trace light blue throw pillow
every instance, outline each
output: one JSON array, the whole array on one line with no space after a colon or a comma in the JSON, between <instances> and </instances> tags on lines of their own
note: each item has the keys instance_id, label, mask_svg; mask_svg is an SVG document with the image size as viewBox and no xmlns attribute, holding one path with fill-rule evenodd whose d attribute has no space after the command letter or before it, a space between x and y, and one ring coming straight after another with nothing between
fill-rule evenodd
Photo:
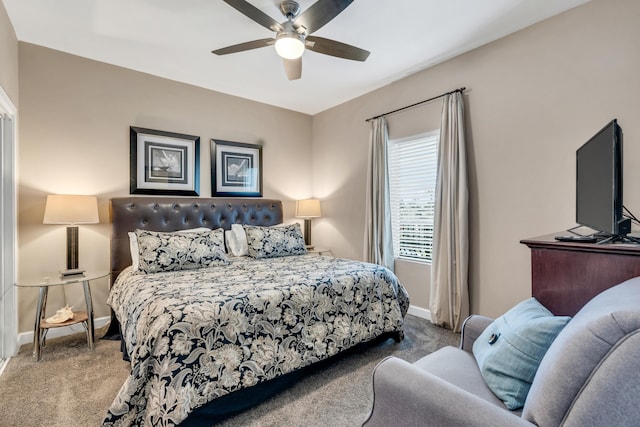
<instances>
[{"instance_id":1,"label":"light blue throw pillow","mask_svg":"<svg viewBox=\"0 0 640 427\"><path fill-rule=\"evenodd\" d=\"M503 401L508 409L515 410L523 406L540 362L551 344L570 319L566 316L555 316L534 298L530 298L515 306L488 326L473 344L473 353L486 383L495 395Z\"/></svg>"}]
</instances>

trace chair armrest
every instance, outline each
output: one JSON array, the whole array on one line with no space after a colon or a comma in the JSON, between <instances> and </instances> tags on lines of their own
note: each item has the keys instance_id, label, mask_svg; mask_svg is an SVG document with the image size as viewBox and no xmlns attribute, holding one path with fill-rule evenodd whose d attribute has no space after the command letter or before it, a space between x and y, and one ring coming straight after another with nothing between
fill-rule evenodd
<instances>
[{"instance_id":1,"label":"chair armrest","mask_svg":"<svg viewBox=\"0 0 640 427\"><path fill-rule=\"evenodd\" d=\"M470 315L464 322L462 326L460 348L465 351L472 352L473 344L480 334L492 323L494 319L479 315Z\"/></svg>"},{"instance_id":2,"label":"chair armrest","mask_svg":"<svg viewBox=\"0 0 640 427\"><path fill-rule=\"evenodd\" d=\"M472 425L501 426L531 426L533 425L507 410L484 400L437 377L403 360L393 357L389 357L380 362L374 370L373 379L374 402L371 412L363 425L367 427L410 426L468 426Z\"/></svg>"}]
</instances>

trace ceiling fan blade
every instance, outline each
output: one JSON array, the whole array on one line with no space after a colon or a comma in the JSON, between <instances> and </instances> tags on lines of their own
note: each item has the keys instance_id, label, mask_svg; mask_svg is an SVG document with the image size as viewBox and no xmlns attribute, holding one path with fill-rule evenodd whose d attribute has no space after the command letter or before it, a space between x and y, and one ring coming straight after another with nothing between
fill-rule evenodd
<instances>
[{"instance_id":1,"label":"ceiling fan blade","mask_svg":"<svg viewBox=\"0 0 640 427\"><path fill-rule=\"evenodd\" d=\"M228 4L249 18L268 29L276 32L285 31L282 25L256 7L244 0L223 0Z\"/></svg>"},{"instance_id":2,"label":"ceiling fan blade","mask_svg":"<svg viewBox=\"0 0 640 427\"><path fill-rule=\"evenodd\" d=\"M295 59L283 59L283 63L287 76L289 80L296 80L301 78L302 64L302 57Z\"/></svg>"},{"instance_id":3,"label":"ceiling fan blade","mask_svg":"<svg viewBox=\"0 0 640 427\"><path fill-rule=\"evenodd\" d=\"M242 43L226 47L212 51L215 55L223 55L245 51L268 46L274 44L275 40L271 38L266 38Z\"/></svg>"},{"instance_id":4,"label":"ceiling fan blade","mask_svg":"<svg viewBox=\"0 0 640 427\"><path fill-rule=\"evenodd\" d=\"M364 61L369 57L370 52L351 45L320 37L314 36L307 36L306 39L307 43L306 48L312 51L340 58L358 61Z\"/></svg>"},{"instance_id":5,"label":"ceiling fan blade","mask_svg":"<svg viewBox=\"0 0 640 427\"><path fill-rule=\"evenodd\" d=\"M315 32L329 22L344 10L348 6L354 1L352 0L319 0L308 8L295 20L294 24L297 28L301 26L305 27L307 34Z\"/></svg>"}]
</instances>

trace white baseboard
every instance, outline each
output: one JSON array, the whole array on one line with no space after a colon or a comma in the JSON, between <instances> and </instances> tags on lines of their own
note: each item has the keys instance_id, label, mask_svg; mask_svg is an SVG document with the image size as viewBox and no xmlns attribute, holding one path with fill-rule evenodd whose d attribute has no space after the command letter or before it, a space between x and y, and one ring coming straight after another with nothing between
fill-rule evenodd
<instances>
[{"instance_id":1,"label":"white baseboard","mask_svg":"<svg viewBox=\"0 0 640 427\"><path fill-rule=\"evenodd\" d=\"M5 359L0 362L0 376L2 376L2 374L4 371L10 359L10 357Z\"/></svg>"},{"instance_id":2,"label":"white baseboard","mask_svg":"<svg viewBox=\"0 0 640 427\"><path fill-rule=\"evenodd\" d=\"M414 316L426 319L430 321L431 321L431 315L430 310L419 307L412 305L411 304L408 310L408 314L414 315Z\"/></svg>"},{"instance_id":3,"label":"white baseboard","mask_svg":"<svg viewBox=\"0 0 640 427\"><path fill-rule=\"evenodd\" d=\"M81 332L84 332L84 328L80 322L79 323L65 327L51 328L47 333L47 339L55 338L70 335ZM33 343L33 331L18 334L18 345L20 346ZM94 329L96 329L105 326L110 320L110 316L107 316L94 319Z\"/></svg>"}]
</instances>

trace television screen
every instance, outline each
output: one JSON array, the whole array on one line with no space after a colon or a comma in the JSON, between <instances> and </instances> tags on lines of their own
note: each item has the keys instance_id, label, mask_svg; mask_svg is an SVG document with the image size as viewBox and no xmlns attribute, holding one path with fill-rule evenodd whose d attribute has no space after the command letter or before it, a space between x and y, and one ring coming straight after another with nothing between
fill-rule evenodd
<instances>
[{"instance_id":1,"label":"television screen","mask_svg":"<svg viewBox=\"0 0 640 427\"><path fill-rule=\"evenodd\" d=\"M622 194L622 131L615 118L577 150L576 208L576 222L580 224L613 236L625 236L629 231L630 221L624 221L623 213Z\"/></svg>"}]
</instances>

